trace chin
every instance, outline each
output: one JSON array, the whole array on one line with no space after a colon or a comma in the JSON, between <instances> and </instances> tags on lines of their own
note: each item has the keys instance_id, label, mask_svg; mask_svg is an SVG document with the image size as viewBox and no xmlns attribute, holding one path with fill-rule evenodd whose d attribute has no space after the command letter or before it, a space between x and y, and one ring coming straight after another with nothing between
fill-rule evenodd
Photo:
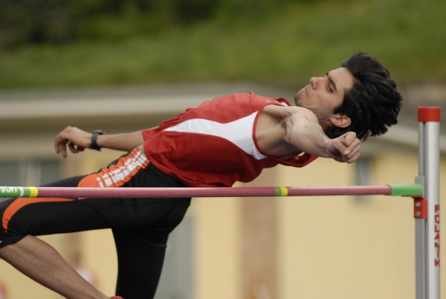
<instances>
[{"instance_id":1,"label":"chin","mask_svg":"<svg viewBox=\"0 0 446 299\"><path fill-rule=\"evenodd\" d=\"M301 101L297 93L294 97L294 99L295 105L300 107L302 106Z\"/></svg>"},{"instance_id":2,"label":"chin","mask_svg":"<svg viewBox=\"0 0 446 299\"><path fill-rule=\"evenodd\" d=\"M302 89L296 93L294 97L294 99L296 106L303 107L302 102L302 97L306 98L304 97L307 96L302 94L306 92L304 91L306 90Z\"/></svg>"}]
</instances>

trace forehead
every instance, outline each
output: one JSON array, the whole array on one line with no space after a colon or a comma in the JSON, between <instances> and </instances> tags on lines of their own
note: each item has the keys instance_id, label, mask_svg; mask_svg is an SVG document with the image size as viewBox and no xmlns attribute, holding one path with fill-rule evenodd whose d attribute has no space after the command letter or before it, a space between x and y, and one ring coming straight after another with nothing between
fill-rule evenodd
<instances>
[{"instance_id":1,"label":"forehead","mask_svg":"<svg viewBox=\"0 0 446 299\"><path fill-rule=\"evenodd\" d=\"M335 83L338 89L344 89L348 90L352 88L354 84L354 78L353 76L348 69L347 69L343 67L332 70L328 73L329 75Z\"/></svg>"}]
</instances>

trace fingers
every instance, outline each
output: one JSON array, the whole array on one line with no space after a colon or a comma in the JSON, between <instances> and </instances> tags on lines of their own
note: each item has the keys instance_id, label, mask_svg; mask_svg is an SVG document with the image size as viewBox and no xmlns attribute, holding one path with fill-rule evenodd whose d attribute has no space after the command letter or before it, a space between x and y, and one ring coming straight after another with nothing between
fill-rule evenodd
<instances>
[{"instance_id":1,"label":"fingers","mask_svg":"<svg viewBox=\"0 0 446 299\"><path fill-rule=\"evenodd\" d=\"M360 140L356 138L356 134L353 132L349 132L339 137L339 142L337 148L339 155L334 157L335 161L351 163L355 161L359 158L360 154Z\"/></svg>"},{"instance_id":2,"label":"fingers","mask_svg":"<svg viewBox=\"0 0 446 299\"><path fill-rule=\"evenodd\" d=\"M70 127L67 127L57 135L54 142L54 145L56 153L60 154L65 158L67 157L66 148L66 144L70 141L66 138L67 130L68 132Z\"/></svg>"},{"instance_id":3,"label":"fingers","mask_svg":"<svg viewBox=\"0 0 446 299\"><path fill-rule=\"evenodd\" d=\"M67 139L63 139L59 134L55 139L54 145L56 153L58 154L60 153L65 159L67 155L66 152L66 144L68 141Z\"/></svg>"},{"instance_id":4,"label":"fingers","mask_svg":"<svg viewBox=\"0 0 446 299\"><path fill-rule=\"evenodd\" d=\"M359 143L357 147L356 147L347 154L342 156L343 161L347 163L352 163L356 161L360 156L360 148Z\"/></svg>"},{"instance_id":5,"label":"fingers","mask_svg":"<svg viewBox=\"0 0 446 299\"><path fill-rule=\"evenodd\" d=\"M360 154L359 145L358 148L353 151L347 151L347 153L331 157L335 160L339 162L350 163L348 164L355 162L360 156Z\"/></svg>"},{"instance_id":6,"label":"fingers","mask_svg":"<svg viewBox=\"0 0 446 299\"><path fill-rule=\"evenodd\" d=\"M70 141L68 144L69 148L72 153L77 153L79 152L77 148L76 144L74 144L74 143Z\"/></svg>"},{"instance_id":7,"label":"fingers","mask_svg":"<svg viewBox=\"0 0 446 299\"><path fill-rule=\"evenodd\" d=\"M62 157L66 158L67 156L67 143L70 141L66 139L59 139L60 141L58 143L56 152L61 154L62 156Z\"/></svg>"},{"instance_id":8,"label":"fingers","mask_svg":"<svg viewBox=\"0 0 446 299\"><path fill-rule=\"evenodd\" d=\"M89 137L86 135L90 134L73 127L68 126L57 135L54 141L54 147L57 154L61 154L65 159L67 156L67 146L71 153L78 153L84 150L86 145L85 137L87 141Z\"/></svg>"},{"instance_id":9,"label":"fingers","mask_svg":"<svg viewBox=\"0 0 446 299\"><path fill-rule=\"evenodd\" d=\"M359 143L359 141L356 137L356 133L354 132L347 132L346 134L342 135L340 140L342 144L343 145L348 148L349 148L354 142L355 144L357 140Z\"/></svg>"}]
</instances>

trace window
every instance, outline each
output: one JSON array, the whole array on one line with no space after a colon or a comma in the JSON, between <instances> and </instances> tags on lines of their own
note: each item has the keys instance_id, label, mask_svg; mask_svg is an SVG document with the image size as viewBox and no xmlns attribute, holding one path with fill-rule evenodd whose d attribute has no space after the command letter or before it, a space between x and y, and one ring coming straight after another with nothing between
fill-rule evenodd
<instances>
[{"instance_id":1,"label":"window","mask_svg":"<svg viewBox=\"0 0 446 299\"><path fill-rule=\"evenodd\" d=\"M373 181L372 176L373 172L372 165L372 159L368 157L364 157L364 158L361 157L354 163L355 167L354 185L361 186L366 186L373 185ZM370 196L360 195L362 196L357 196L356 195L355 200L359 202L365 202L369 200L370 200Z\"/></svg>"},{"instance_id":2,"label":"window","mask_svg":"<svg viewBox=\"0 0 446 299\"><path fill-rule=\"evenodd\" d=\"M60 179L60 165L58 161L50 160L34 160L30 161L0 161L0 186L36 186ZM5 198L0 198L1 202Z\"/></svg>"},{"instance_id":3,"label":"window","mask_svg":"<svg viewBox=\"0 0 446 299\"><path fill-rule=\"evenodd\" d=\"M2 186L36 186L60 179L60 165L58 161L50 160L33 160L31 161L0 161L0 181Z\"/></svg>"},{"instance_id":4,"label":"window","mask_svg":"<svg viewBox=\"0 0 446 299\"><path fill-rule=\"evenodd\" d=\"M193 267L193 257L194 253L193 244L194 240L193 235L193 218L186 216L178 227L170 234L166 254L165 260L159 285L154 299L193 299L193 280L194 276Z\"/></svg>"}]
</instances>

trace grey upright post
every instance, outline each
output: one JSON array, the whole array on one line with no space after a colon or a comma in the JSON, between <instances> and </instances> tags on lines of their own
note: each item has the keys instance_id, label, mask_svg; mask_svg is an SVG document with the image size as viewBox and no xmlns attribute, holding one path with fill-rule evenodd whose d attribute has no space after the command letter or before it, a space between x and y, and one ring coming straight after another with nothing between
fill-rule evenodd
<instances>
[{"instance_id":1,"label":"grey upright post","mask_svg":"<svg viewBox=\"0 0 446 299\"><path fill-rule=\"evenodd\" d=\"M440 158L439 154L440 114L440 107L418 107L419 136L419 175L416 179L416 183L423 185L423 198L427 200L427 217L416 217L416 279L416 299L440 299L440 210L439 187L439 166Z\"/></svg>"}]
</instances>

